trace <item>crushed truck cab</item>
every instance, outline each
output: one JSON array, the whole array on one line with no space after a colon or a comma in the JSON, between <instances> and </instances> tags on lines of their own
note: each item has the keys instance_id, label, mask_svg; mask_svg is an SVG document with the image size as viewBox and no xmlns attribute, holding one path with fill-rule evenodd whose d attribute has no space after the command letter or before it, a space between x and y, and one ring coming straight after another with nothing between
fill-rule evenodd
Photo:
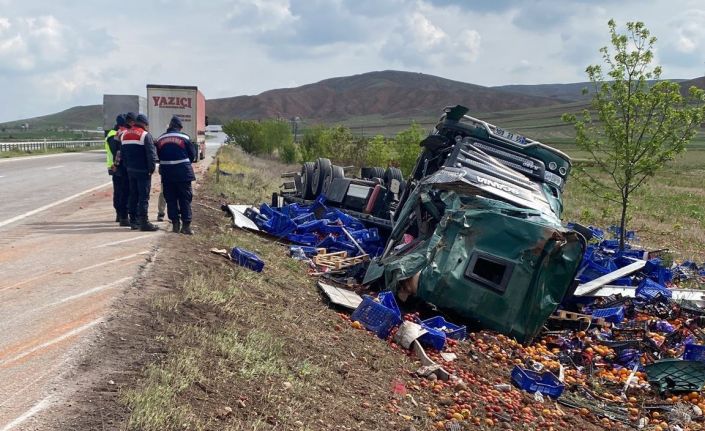
<instances>
[{"instance_id":1,"label":"crushed truck cab","mask_svg":"<svg viewBox=\"0 0 705 431\"><path fill-rule=\"evenodd\" d=\"M548 146L468 116L466 107L448 107L432 134L420 144L423 148L393 218L394 225L383 255L369 266L365 282L379 280L403 299L411 295L522 341L527 341L537 335L545 321L575 285L574 281L585 247L584 237L561 225L562 193L572 165L568 156Z\"/></svg>"}]
</instances>

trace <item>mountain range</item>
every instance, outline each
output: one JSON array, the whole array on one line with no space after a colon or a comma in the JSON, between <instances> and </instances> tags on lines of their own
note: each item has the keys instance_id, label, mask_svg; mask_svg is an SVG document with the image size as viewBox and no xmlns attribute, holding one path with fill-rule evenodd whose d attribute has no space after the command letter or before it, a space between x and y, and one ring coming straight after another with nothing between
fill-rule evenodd
<instances>
[{"instance_id":1,"label":"mountain range","mask_svg":"<svg viewBox=\"0 0 705 431\"><path fill-rule=\"evenodd\" d=\"M363 124L367 121L386 122L395 121L426 120L438 118L444 106L461 104L470 108L470 113L486 113L532 109L560 111L560 105L574 105L588 100L581 92L589 83L523 85L509 85L489 87L461 82L426 74L390 70L365 73L351 76L333 78L293 88L277 89L250 96L239 96L207 100L206 112L212 124L223 123L235 118L248 119L282 118L287 119L299 117L309 124L338 122ZM29 123L34 130L62 127L76 129L95 129L102 124L102 105L76 106L55 114L0 124L0 127L12 127L22 123ZM705 77L681 82L683 88L693 85L705 88Z\"/></svg>"}]
</instances>

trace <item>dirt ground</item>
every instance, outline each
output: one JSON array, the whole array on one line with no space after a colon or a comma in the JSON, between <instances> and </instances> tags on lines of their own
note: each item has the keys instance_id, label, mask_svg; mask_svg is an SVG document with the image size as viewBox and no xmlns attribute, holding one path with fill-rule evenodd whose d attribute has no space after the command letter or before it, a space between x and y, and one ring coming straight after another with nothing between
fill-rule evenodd
<instances>
[{"instance_id":1,"label":"dirt ground","mask_svg":"<svg viewBox=\"0 0 705 431\"><path fill-rule=\"evenodd\" d=\"M456 349L459 359L448 367L466 370L463 384L442 384L414 376L421 363L409 354L366 331L353 328L345 314L330 307L318 291L304 264L287 257L287 247L270 239L231 228L229 220L219 208L222 202L249 203L266 201L285 166L250 158L236 151L221 160L220 182L216 185L212 174L194 199L195 237L166 234L152 260L145 266L136 282L116 301L113 313L74 372L61 378L70 391L67 397L48 411L31 429L46 430L405 430L446 429L450 405L456 405L463 421L458 429L604 429L596 423L548 402L544 407L512 388L510 402L492 386L509 382L509 368L476 351L473 344L460 344ZM213 247L229 249L235 245L255 252L266 262L263 273L246 270L209 251ZM562 412L542 416L541 409Z\"/></svg>"}]
</instances>

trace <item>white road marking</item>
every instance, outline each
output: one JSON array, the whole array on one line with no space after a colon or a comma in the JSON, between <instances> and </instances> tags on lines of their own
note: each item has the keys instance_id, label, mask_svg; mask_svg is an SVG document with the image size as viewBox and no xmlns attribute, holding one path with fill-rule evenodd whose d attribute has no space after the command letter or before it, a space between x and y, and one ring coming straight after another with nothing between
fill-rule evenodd
<instances>
[{"instance_id":1,"label":"white road marking","mask_svg":"<svg viewBox=\"0 0 705 431\"><path fill-rule=\"evenodd\" d=\"M19 425L39 412L47 407L50 403L51 395L40 401L20 416L15 419L0 430L1 431L9 431Z\"/></svg>"},{"instance_id":2,"label":"white road marking","mask_svg":"<svg viewBox=\"0 0 705 431\"><path fill-rule=\"evenodd\" d=\"M63 165L56 165L58 166L54 166L45 168L45 170L49 170L61 168L66 167Z\"/></svg>"},{"instance_id":3,"label":"white road marking","mask_svg":"<svg viewBox=\"0 0 705 431\"><path fill-rule=\"evenodd\" d=\"M59 157L74 156L78 154L91 153L105 153L105 149L101 150L93 150L81 152L74 152L53 154L45 155L41 155L21 157L14 157L4 158L0 159L0 163L12 162L30 160L47 158L54 157Z\"/></svg>"},{"instance_id":4,"label":"white road marking","mask_svg":"<svg viewBox=\"0 0 705 431\"><path fill-rule=\"evenodd\" d=\"M104 184L85 190L68 197L46 205L9 219L4 221L0 221L0 227L7 225L31 216L46 210L64 203L76 198L95 191L108 186L112 184L112 181Z\"/></svg>"},{"instance_id":5,"label":"white road marking","mask_svg":"<svg viewBox=\"0 0 705 431\"><path fill-rule=\"evenodd\" d=\"M73 231L87 231L99 229L104 229L106 228L117 231L122 231L124 230L115 223L115 224L87 227L74 227L70 228L60 227L45 229L42 231L47 232L52 232Z\"/></svg>"},{"instance_id":6,"label":"white road marking","mask_svg":"<svg viewBox=\"0 0 705 431\"><path fill-rule=\"evenodd\" d=\"M118 286L126 281L131 280L131 277L126 277L104 285L97 286L77 294L66 297L58 301L34 309L36 310L45 308L71 301L79 298L85 296L98 292L102 290L113 288Z\"/></svg>"},{"instance_id":7,"label":"white road marking","mask_svg":"<svg viewBox=\"0 0 705 431\"><path fill-rule=\"evenodd\" d=\"M83 272L102 266L128 259L138 256L142 255L149 254L149 250L136 253L132 254L122 257L103 262L73 271L73 274L77 274Z\"/></svg>"},{"instance_id":8,"label":"white road marking","mask_svg":"<svg viewBox=\"0 0 705 431\"><path fill-rule=\"evenodd\" d=\"M39 350L43 349L80 333L101 322L103 318L98 318L84 325L67 332L60 336L34 347L6 360L0 361L0 366L3 366L21 359Z\"/></svg>"},{"instance_id":9,"label":"white road marking","mask_svg":"<svg viewBox=\"0 0 705 431\"><path fill-rule=\"evenodd\" d=\"M152 234L145 234L147 235L143 235L123 240L116 241L96 246L93 248L100 248L120 244L137 240L148 237L155 236Z\"/></svg>"}]
</instances>

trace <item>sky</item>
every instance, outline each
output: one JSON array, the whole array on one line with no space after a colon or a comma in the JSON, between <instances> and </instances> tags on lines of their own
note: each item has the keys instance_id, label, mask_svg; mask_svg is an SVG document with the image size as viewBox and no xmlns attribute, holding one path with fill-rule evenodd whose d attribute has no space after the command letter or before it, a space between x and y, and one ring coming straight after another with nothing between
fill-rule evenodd
<instances>
[{"instance_id":1,"label":"sky","mask_svg":"<svg viewBox=\"0 0 705 431\"><path fill-rule=\"evenodd\" d=\"M480 85L563 83L586 81L585 67L600 62L599 48L609 43L607 21L613 17L620 27L631 21L643 21L658 39L655 56L665 78L693 78L705 75L705 0L525 0L120 0L64 0L60 1L0 0L0 122L53 113L74 106L102 103L102 94L146 94L145 84L197 85L208 99L258 93L275 88L293 87L333 77L390 69L420 72Z\"/></svg>"}]
</instances>

